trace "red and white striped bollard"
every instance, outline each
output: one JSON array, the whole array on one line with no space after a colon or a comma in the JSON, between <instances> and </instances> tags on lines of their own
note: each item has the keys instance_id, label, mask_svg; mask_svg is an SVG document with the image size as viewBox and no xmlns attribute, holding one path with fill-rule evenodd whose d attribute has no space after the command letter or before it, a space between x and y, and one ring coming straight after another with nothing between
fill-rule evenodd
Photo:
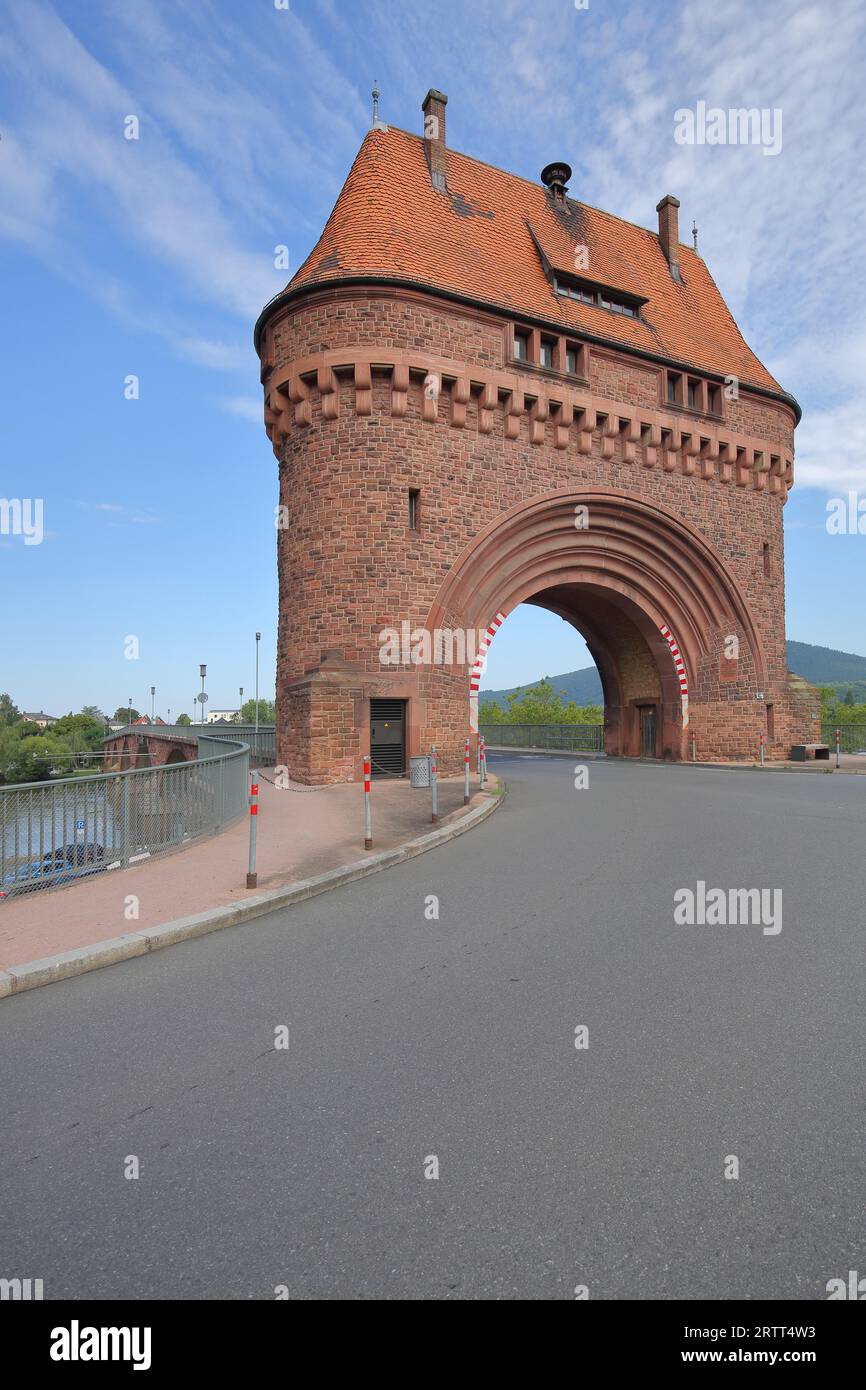
<instances>
[{"instance_id":1,"label":"red and white striped bollard","mask_svg":"<svg viewBox=\"0 0 866 1390\"><path fill-rule=\"evenodd\" d=\"M250 810L250 826L248 868L246 879L247 888L257 888L256 852L257 848L257 824L259 784L255 781L251 781L249 798Z\"/></svg>"},{"instance_id":2,"label":"red and white striped bollard","mask_svg":"<svg viewBox=\"0 0 866 1390\"><path fill-rule=\"evenodd\" d=\"M371 806L371 763L370 756L365 756L363 762L364 790L365 834L364 848L368 850L372 848L372 829Z\"/></svg>"}]
</instances>

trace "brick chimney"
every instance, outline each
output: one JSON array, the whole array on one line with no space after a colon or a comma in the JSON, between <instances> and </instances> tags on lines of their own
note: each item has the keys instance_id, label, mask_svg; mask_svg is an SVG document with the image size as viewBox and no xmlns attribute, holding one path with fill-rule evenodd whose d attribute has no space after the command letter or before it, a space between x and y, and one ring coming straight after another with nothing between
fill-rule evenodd
<instances>
[{"instance_id":1,"label":"brick chimney","mask_svg":"<svg viewBox=\"0 0 866 1390\"><path fill-rule=\"evenodd\" d=\"M668 194L656 205L659 218L659 239L664 253L669 265L672 278L678 282L682 281L679 262L678 212L681 203L675 196Z\"/></svg>"},{"instance_id":2,"label":"brick chimney","mask_svg":"<svg viewBox=\"0 0 866 1390\"><path fill-rule=\"evenodd\" d=\"M430 89L421 105L424 116L424 141L427 160L433 187L445 192L446 184L445 174L446 126L445 109L448 99L445 94L435 89Z\"/></svg>"}]
</instances>

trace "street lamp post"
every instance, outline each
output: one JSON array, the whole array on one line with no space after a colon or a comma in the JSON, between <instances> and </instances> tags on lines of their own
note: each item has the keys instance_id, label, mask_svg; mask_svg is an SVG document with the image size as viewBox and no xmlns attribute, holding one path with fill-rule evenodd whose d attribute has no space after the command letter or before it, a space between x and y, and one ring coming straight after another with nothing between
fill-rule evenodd
<instances>
[{"instance_id":1,"label":"street lamp post","mask_svg":"<svg viewBox=\"0 0 866 1390\"><path fill-rule=\"evenodd\" d=\"M154 724L155 712L155 699L156 687L151 685L152 708L151 723Z\"/></svg>"},{"instance_id":2,"label":"street lamp post","mask_svg":"<svg viewBox=\"0 0 866 1390\"><path fill-rule=\"evenodd\" d=\"M243 691L243 687L239 687L239 700L238 723L242 722Z\"/></svg>"},{"instance_id":3,"label":"street lamp post","mask_svg":"<svg viewBox=\"0 0 866 1390\"><path fill-rule=\"evenodd\" d=\"M259 726L259 646L261 637L261 633L257 631L255 635L256 643L256 671L255 710L255 731L257 737Z\"/></svg>"},{"instance_id":4,"label":"street lamp post","mask_svg":"<svg viewBox=\"0 0 866 1390\"><path fill-rule=\"evenodd\" d=\"M132 716L131 712L132 708L132 697L129 697L128 704L129 715L128 716L128 724L131 725L132 723Z\"/></svg>"},{"instance_id":5,"label":"street lamp post","mask_svg":"<svg viewBox=\"0 0 866 1390\"><path fill-rule=\"evenodd\" d=\"M205 689L204 691L206 672L206 664L200 664L200 674L202 685L200 700L201 714L201 722L204 726L205 704Z\"/></svg>"}]
</instances>

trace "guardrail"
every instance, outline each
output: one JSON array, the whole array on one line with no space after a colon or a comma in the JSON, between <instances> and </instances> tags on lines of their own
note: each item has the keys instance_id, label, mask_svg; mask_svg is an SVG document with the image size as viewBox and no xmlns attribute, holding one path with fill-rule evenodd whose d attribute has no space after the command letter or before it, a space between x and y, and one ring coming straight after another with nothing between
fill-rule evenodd
<instances>
[{"instance_id":1,"label":"guardrail","mask_svg":"<svg viewBox=\"0 0 866 1390\"><path fill-rule=\"evenodd\" d=\"M250 748L245 740L221 732L217 736L201 731L199 748L204 755L193 761L91 776L0 787L0 894L4 898L57 886L150 859L223 830L246 812L248 804ZM179 731L184 738L199 737L199 731L181 726ZM171 737L173 731L159 728L162 736Z\"/></svg>"},{"instance_id":2,"label":"guardrail","mask_svg":"<svg viewBox=\"0 0 866 1390\"><path fill-rule=\"evenodd\" d=\"M603 724L485 724L481 722L478 731L484 738L489 750L505 748L562 749L579 752L603 752Z\"/></svg>"},{"instance_id":3,"label":"guardrail","mask_svg":"<svg viewBox=\"0 0 866 1390\"><path fill-rule=\"evenodd\" d=\"M843 725L823 724L822 729L822 741L830 746L831 750L835 750L836 729L839 728L840 738L840 751L846 753L866 752L866 725Z\"/></svg>"}]
</instances>

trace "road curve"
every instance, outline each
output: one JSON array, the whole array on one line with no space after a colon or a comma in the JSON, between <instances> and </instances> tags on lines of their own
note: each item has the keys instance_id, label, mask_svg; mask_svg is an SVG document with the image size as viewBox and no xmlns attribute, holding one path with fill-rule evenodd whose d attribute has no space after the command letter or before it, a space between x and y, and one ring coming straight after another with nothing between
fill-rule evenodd
<instances>
[{"instance_id":1,"label":"road curve","mask_svg":"<svg viewBox=\"0 0 866 1390\"><path fill-rule=\"evenodd\" d=\"M283 1285L291 1298L572 1298L580 1285L595 1299L826 1298L826 1280L866 1266L864 1163L863 879L866 779L589 762L587 787L575 788L575 759L500 757L494 763L510 784L506 805L478 830L410 863L250 924L0 1003L0 1276L43 1278L46 1298L272 1298ZM755 926L681 926L674 921L674 893L702 879L709 887L782 889L783 928L774 936ZM588 1048L574 1047L578 1027L588 1029ZM740 1177L724 1178L734 1155ZM274 1047L285 1026L289 1049Z\"/></svg>"}]
</instances>

